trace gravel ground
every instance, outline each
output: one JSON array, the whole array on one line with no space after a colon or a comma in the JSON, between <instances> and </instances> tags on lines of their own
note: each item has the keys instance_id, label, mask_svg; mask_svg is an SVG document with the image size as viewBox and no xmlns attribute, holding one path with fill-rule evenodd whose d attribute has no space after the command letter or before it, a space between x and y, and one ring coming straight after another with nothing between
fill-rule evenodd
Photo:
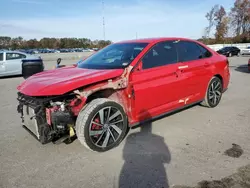
<instances>
[{"instance_id":1,"label":"gravel ground","mask_svg":"<svg viewBox=\"0 0 250 188\"><path fill-rule=\"evenodd\" d=\"M100 188L121 187L196 187L208 188L215 187L232 187L236 188L249 187L250 141L250 89L249 85L250 73L246 73L246 64L249 57L231 57L230 61L231 69L231 83L219 106L213 109L196 106L146 125L141 128L132 129L119 147L104 153L96 153L85 149L76 139L73 143L56 145L52 144L42 145L20 126L20 118L16 111L16 86L24 80L20 77L4 78L0 80L0 101L1 105L0 110L0 188L59 188L88 188L96 187ZM230 157L224 152L232 147L232 143L239 146L241 153L235 157ZM237 184L214 184L215 180L225 180L225 176L241 183ZM54 67L54 61L46 61L46 68ZM70 64L77 61L68 59L61 64Z\"/></svg>"}]
</instances>

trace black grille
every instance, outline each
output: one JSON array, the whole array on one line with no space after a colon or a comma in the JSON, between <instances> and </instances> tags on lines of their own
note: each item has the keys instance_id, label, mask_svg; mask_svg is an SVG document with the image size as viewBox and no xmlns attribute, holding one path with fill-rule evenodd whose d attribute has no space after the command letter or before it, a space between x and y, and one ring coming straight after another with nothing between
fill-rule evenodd
<instances>
[{"instance_id":1,"label":"black grille","mask_svg":"<svg viewBox=\"0 0 250 188\"><path fill-rule=\"evenodd\" d=\"M33 108L36 108L38 106L42 106L43 104L43 102L40 98L40 100L35 97L31 97L23 94L19 92L18 91L18 95L17 100L19 101L20 105L27 105Z\"/></svg>"}]
</instances>

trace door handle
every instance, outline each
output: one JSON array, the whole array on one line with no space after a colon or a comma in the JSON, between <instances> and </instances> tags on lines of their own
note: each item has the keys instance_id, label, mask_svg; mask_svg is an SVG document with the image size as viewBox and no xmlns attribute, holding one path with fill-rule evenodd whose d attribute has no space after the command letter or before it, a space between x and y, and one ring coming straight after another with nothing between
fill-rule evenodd
<instances>
[{"instance_id":1,"label":"door handle","mask_svg":"<svg viewBox=\"0 0 250 188\"><path fill-rule=\"evenodd\" d=\"M204 67L209 67L210 65L207 61L204 65Z\"/></svg>"},{"instance_id":2,"label":"door handle","mask_svg":"<svg viewBox=\"0 0 250 188\"><path fill-rule=\"evenodd\" d=\"M181 70L188 68L188 65L183 65L185 66L179 66L178 69Z\"/></svg>"}]
</instances>

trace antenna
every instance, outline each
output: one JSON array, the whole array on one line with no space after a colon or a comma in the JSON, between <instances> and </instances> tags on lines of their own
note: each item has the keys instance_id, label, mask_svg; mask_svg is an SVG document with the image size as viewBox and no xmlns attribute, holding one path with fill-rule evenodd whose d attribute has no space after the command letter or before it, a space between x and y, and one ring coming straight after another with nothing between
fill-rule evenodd
<instances>
[{"instance_id":1,"label":"antenna","mask_svg":"<svg viewBox=\"0 0 250 188\"><path fill-rule=\"evenodd\" d=\"M103 38L105 41L105 24L104 11L104 0L102 0L102 7L103 21Z\"/></svg>"}]
</instances>

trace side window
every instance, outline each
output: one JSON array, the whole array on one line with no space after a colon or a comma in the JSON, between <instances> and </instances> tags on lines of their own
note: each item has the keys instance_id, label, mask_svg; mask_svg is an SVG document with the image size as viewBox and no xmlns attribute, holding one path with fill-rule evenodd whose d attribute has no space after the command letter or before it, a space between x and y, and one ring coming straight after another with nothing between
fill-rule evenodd
<instances>
[{"instance_id":1,"label":"side window","mask_svg":"<svg viewBox=\"0 0 250 188\"><path fill-rule=\"evenodd\" d=\"M22 54L16 53L6 53L6 60L12 60L25 58L26 56Z\"/></svg>"},{"instance_id":2,"label":"side window","mask_svg":"<svg viewBox=\"0 0 250 188\"><path fill-rule=\"evenodd\" d=\"M202 56L202 58L207 58L212 56L212 53L202 46L198 44L197 45L200 49Z\"/></svg>"},{"instance_id":3,"label":"side window","mask_svg":"<svg viewBox=\"0 0 250 188\"><path fill-rule=\"evenodd\" d=\"M143 69L147 69L157 67L166 65L171 64L177 63L177 53L174 42L172 41L168 41L166 42L162 42L157 44L149 50L142 60L143 65Z\"/></svg>"},{"instance_id":4,"label":"side window","mask_svg":"<svg viewBox=\"0 0 250 188\"><path fill-rule=\"evenodd\" d=\"M21 58L26 58L26 55L20 54Z\"/></svg>"},{"instance_id":5,"label":"side window","mask_svg":"<svg viewBox=\"0 0 250 188\"><path fill-rule=\"evenodd\" d=\"M0 61L3 61L3 53L0 53Z\"/></svg>"},{"instance_id":6,"label":"side window","mask_svg":"<svg viewBox=\"0 0 250 188\"><path fill-rule=\"evenodd\" d=\"M197 60L202 58L202 56L201 52L199 48L196 44L197 43L186 41L181 41L177 43L177 47L179 59L182 62L190 61L195 60Z\"/></svg>"}]
</instances>

